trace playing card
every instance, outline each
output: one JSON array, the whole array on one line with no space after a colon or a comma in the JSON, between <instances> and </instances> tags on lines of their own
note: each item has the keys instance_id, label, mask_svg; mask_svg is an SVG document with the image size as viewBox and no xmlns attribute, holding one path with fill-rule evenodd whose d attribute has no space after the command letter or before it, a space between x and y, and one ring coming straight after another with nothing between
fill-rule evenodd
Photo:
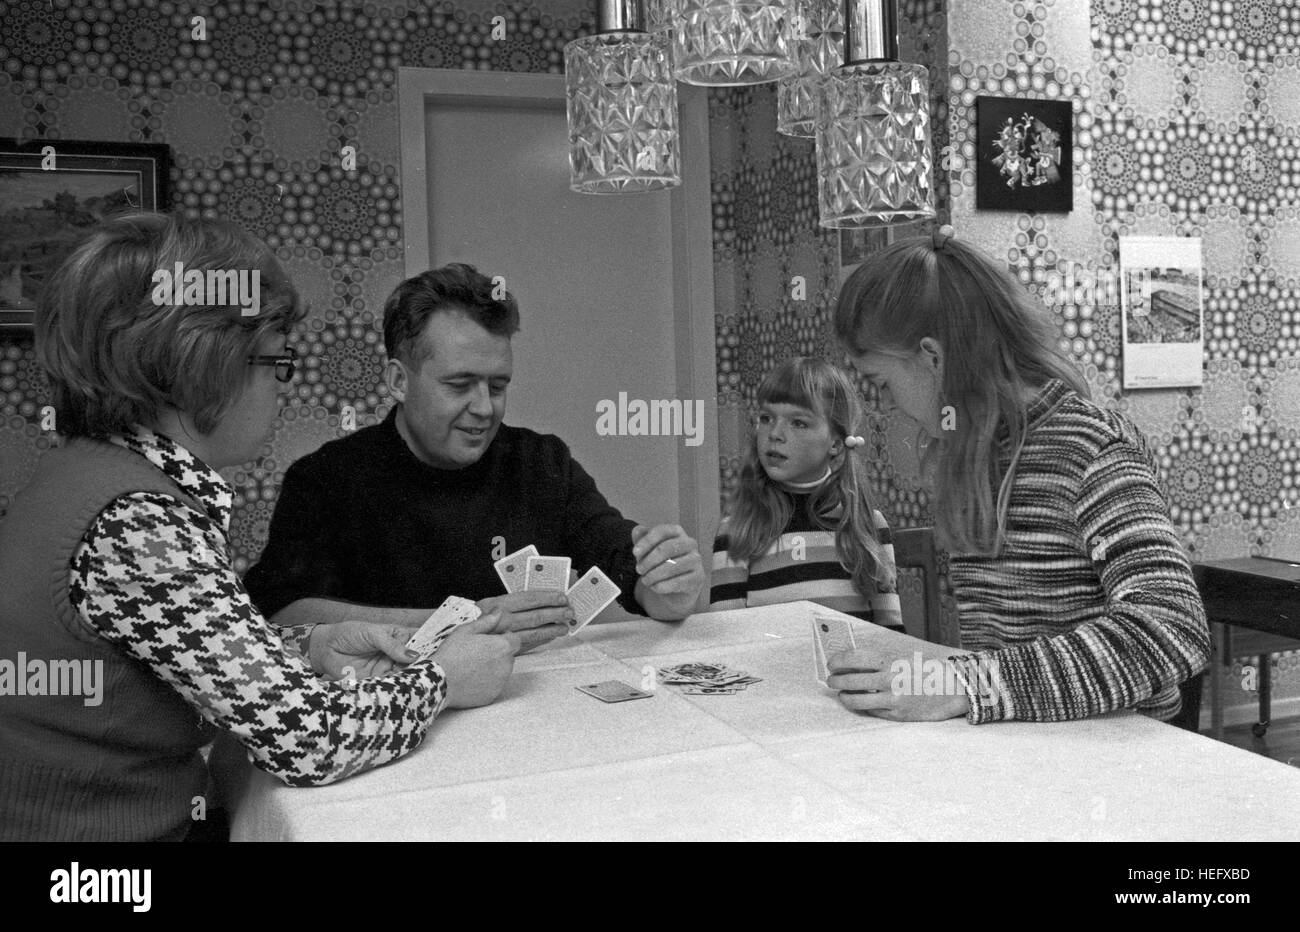
<instances>
[{"instance_id":1,"label":"playing card","mask_svg":"<svg viewBox=\"0 0 1300 932\"><path fill-rule=\"evenodd\" d=\"M815 634L813 639L814 649L815 674L820 682L825 683L829 674L825 655L822 646L821 639ZM814 620L814 628L816 623Z\"/></svg>"},{"instance_id":2,"label":"playing card","mask_svg":"<svg viewBox=\"0 0 1300 932\"><path fill-rule=\"evenodd\" d=\"M825 684L830 674L827 665L829 657L836 653L856 649L851 623L846 620L829 616L815 615L813 619L815 650L815 661L818 679Z\"/></svg>"},{"instance_id":3,"label":"playing card","mask_svg":"<svg viewBox=\"0 0 1300 932\"><path fill-rule=\"evenodd\" d=\"M407 649L412 650L424 656L431 652L443 632L448 629L477 619L482 614L475 603L460 597L452 596L447 598L422 626L411 637L406 644Z\"/></svg>"},{"instance_id":4,"label":"playing card","mask_svg":"<svg viewBox=\"0 0 1300 932\"><path fill-rule=\"evenodd\" d=\"M495 562L494 567L498 575L501 579L508 593L513 593L524 589L526 574L526 562L529 557L535 557L539 555L537 548L531 544Z\"/></svg>"},{"instance_id":5,"label":"playing card","mask_svg":"<svg viewBox=\"0 0 1300 932\"><path fill-rule=\"evenodd\" d=\"M649 698L653 694L634 688L617 680L610 680L599 683L575 687L580 691L599 699L604 702L610 703L642 698Z\"/></svg>"},{"instance_id":6,"label":"playing card","mask_svg":"<svg viewBox=\"0 0 1300 932\"><path fill-rule=\"evenodd\" d=\"M688 695L732 695L741 691L739 688L717 687L691 686L684 690L684 693Z\"/></svg>"},{"instance_id":7,"label":"playing card","mask_svg":"<svg viewBox=\"0 0 1300 932\"><path fill-rule=\"evenodd\" d=\"M747 676L746 674L738 672L726 673L713 677L710 681L710 686L715 687L726 687L734 685L738 683L745 683L753 678Z\"/></svg>"},{"instance_id":8,"label":"playing card","mask_svg":"<svg viewBox=\"0 0 1300 932\"><path fill-rule=\"evenodd\" d=\"M575 615L575 619L568 632L571 636L585 626L615 599L622 591L598 567L594 566L566 591L569 603Z\"/></svg>"},{"instance_id":9,"label":"playing card","mask_svg":"<svg viewBox=\"0 0 1300 932\"><path fill-rule=\"evenodd\" d=\"M544 590L557 590L563 592L568 589L571 560L567 557L556 557L537 556L528 558L526 565L527 569L524 584L525 591Z\"/></svg>"}]
</instances>

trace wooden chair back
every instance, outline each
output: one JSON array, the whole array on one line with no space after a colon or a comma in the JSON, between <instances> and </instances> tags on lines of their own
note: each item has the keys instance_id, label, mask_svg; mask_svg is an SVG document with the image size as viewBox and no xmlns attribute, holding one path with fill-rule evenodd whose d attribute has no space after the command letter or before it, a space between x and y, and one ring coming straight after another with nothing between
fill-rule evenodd
<instances>
[{"instance_id":1,"label":"wooden chair back","mask_svg":"<svg viewBox=\"0 0 1300 932\"><path fill-rule=\"evenodd\" d=\"M915 631L910 625L907 632L928 641L954 647L959 646L959 633L945 626L941 603L938 562L933 529L929 527L892 529L891 534L896 563L899 568L922 570L922 600L923 624Z\"/></svg>"}]
</instances>

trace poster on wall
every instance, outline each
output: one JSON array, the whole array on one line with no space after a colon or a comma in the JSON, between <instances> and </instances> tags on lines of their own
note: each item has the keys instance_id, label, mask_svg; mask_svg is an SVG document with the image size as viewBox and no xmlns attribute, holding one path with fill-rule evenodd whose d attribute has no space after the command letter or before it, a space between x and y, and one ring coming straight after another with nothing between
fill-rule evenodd
<instances>
[{"instance_id":1,"label":"poster on wall","mask_svg":"<svg viewBox=\"0 0 1300 932\"><path fill-rule=\"evenodd\" d=\"M1119 238L1122 322L1123 388L1130 389L1199 386L1203 385L1203 304L1202 243L1201 238L1132 236Z\"/></svg>"},{"instance_id":2,"label":"poster on wall","mask_svg":"<svg viewBox=\"0 0 1300 932\"><path fill-rule=\"evenodd\" d=\"M1070 101L1059 101L981 96L976 99L977 139L976 208L980 210L1004 210L1022 212L1070 212L1073 204L1073 110Z\"/></svg>"}]
</instances>

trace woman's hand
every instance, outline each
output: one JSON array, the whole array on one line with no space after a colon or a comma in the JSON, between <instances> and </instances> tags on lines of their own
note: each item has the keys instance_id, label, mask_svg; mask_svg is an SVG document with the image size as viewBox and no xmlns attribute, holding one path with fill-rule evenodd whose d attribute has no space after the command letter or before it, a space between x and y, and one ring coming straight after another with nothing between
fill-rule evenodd
<instances>
[{"instance_id":1,"label":"woman's hand","mask_svg":"<svg viewBox=\"0 0 1300 932\"><path fill-rule=\"evenodd\" d=\"M469 623L459 626L448 635L433 656L446 675L447 689L446 708L472 708L492 704L504 690L512 673L515 654L554 637L564 629L554 625L517 632L509 630L509 620L497 609Z\"/></svg>"},{"instance_id":2,"label":"woman's hand","mask_svg":"<svg viewBox=\"0 0 1300 932\"><path fill-rule=\"evenodd\" d=\"M955 651L939 649L932 652L914 651L908 655L877 650L856 650L837 653L828 658L828 667L831 673L826 685L838 692L840 701L849 709L896 721L936 721L967 715L969 703L965 689L948 657Z\"/></svg>"},{"instance_id":3,"label":"woman's hand","mask_svg":"<svg viewBox=\"0 0 1300 932\"><path fill-rule=\"evenodd\" d=\"M397 625L350 620L332 624L319 624L310 634L307 653L313 669L318 675L334 680L343 679L364 679L383 675L398 667L417 659L418 655L406 649L405 645L413 632L411 628Z\"/></svg>"}]
</instances>

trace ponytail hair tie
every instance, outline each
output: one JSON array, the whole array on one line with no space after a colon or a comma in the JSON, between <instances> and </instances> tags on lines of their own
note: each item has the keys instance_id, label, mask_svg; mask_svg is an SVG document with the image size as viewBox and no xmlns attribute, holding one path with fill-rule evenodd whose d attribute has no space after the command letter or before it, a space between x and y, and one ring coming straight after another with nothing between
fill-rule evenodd
<instances>
[{"instance_id":1,"label":"ponytail hair tie","mask_svg":"<svg viewBox=\"0 0 1300 932\"><path fill-rule=\"evenodd\" d=\"M850 435L845 437L844 443L847 448L852 449L864 445L866 440L860 436Z\"/></svg>"},{"instance_id":2,"label":"ponytail hair tie","mask_svg":"<svg viewBox=\"0 0 1300 932\"><path fill-rule=\"evenodd\" d=\"M954 228L948 224L944 224L935 228L932 235L933 243L933 247L935 251L942 250L949 240L953 238L954 234Z\"/></svg>"}]
</instances>

